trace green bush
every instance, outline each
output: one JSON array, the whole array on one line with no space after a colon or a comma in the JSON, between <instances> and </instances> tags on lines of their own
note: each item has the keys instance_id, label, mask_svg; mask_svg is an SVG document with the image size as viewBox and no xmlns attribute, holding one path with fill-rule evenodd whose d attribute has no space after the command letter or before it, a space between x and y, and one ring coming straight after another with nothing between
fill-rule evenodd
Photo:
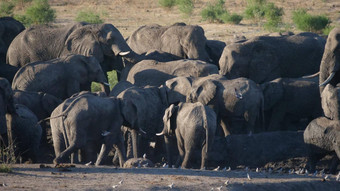
<instances>
[{"instance_id":1,"label":"green bush","mask_svg":"<svg viewBox=\"0 0 340 191\"><path fill-rule=\"evenodd\" d=\"M247 6L244 12L245 18L250 19L259 20L263 18L264 18L265 14L265 8L266 0L247 0Z\"/></svg>"},{"instance_id":2,"label":"green bush","mask_svg":"<svg viewBox=\"0 0 340 191\"><path fill-rule=\"evenodd\" d=\"M274 3L269 3L265 5L265 13L264 17L266 18L265 28L269 30L274 30L278 27L281 22L282 24L282 17L284 13L283 8L276 7Z\"/></svg>"},{"instance_id":3,"label":"green bush","mask_svg":"<svg viewBox=\"0 0 340 191\"><path fill-rule=\"evenodd\" d=\"M300 9L298 10L293 12L292 20L297 27L299 29L303 31L315 32L319 32L326 28L330 23L330 19L327 17L323 15L309 15L305 9Z\"/></svg>"},{"instance_id":4,"label":"green bush","mask_svg":"<svg viewBox=\"0 0 340 191\"><path fill-rule=\"evenodd\" d=\"M34 0L31 6L27 8L26 13L25 15L27 20L28 24L45 24L54 21L56 17L54 8L53 10L48 3L48 0Z\"/></svg>"},{"instance_id":5,"label":"green bush","mask_svg":"<svg viewBox=\"0 0 340 191\"><path fill-rule=\"evenodd\" d=\"M221 20L225 23L238 24L242 21L243 17L242 16L235 13L231 14L231 15L226 12L227 13L222 14L220 17Z\"/></svg>"},{"instance_id":6,"label":"green bush","mask_svg":"<svg viewBox=\"0 0 340 191\"><path fill-rule=\"evenodd\" d=\"M188 15L192 14L194 7L193 1L191 0L176 0L176 3L180 11L185 14Z\"/></svg>"},{"instance_id":7,"label":"green bush","mask_svg":"<svg viewBox=\"0 0 340 191\"><path fill-rule=\"evenodd\" d=\"M163 7L168 8L172 8L174 5L175 7L176 1L177 0L159 0L159 4Z\"/></svg>"},{"instance_id":8,"label":"green bush","mask_svg":"<svg viewBox=\"0 0 340 191\"><path fill-rule=\"evenodd\" d=\"M201 11L201 16L203 21L207 20L210 22L221 22L220 17L221 19L221 16L226 14L227 12L225 8L224 9L225 0L218 0L213 4L208 4L208 6Z\"/></svg>"},{"instance_id":9,"label":"green bush","mask_svg":"<svg viewBox=\"0 0 340 191\"><path fill-rule=\"evenodd\" d=\"M0 173L11 173L12 172L12 168L7 164L0 164Z\"/></svg>"},{"instance_id":10,"label":"green bush","mask_svg":"<svg viewBox=\"0 0 340 191\"><path fill-rule=\"evenodd\" d=\"M82 11L78 12L78 13L76 17L76 21L81 22L86 22L96 24L103 23L103 21L100 17L100 15L91 11Z\"/></svg>"},{"instance_id":11,"label":"green bush","mask_svg":"<svg viewBox=\"0 0 340 191\"><path fill-rule=\"evenodd\" d=\"M12 2L8 2L4 1L5 2L0 2L0 17L4 17L8 16L12 17L13 15L13 10L15 6Z\"/></svg>"},{"instance_id":12,"label":"green bush","mask_svg":"<svg viewBox=\"0 0 340 191\"><path fill-rule=\"evenodd\" d=\"M322 33L325 35L329 35L329 34L331 31L332 30L336 27L334 26L329 26L329 25L323 29Z\"/></svg>"},{"instance_id":13,"label":"green bush","mask_svg":"<svg viewBox=\"0 0 340 191\"><path fill-rule=\"evenodd\" d=\"M110 85L110 91L118 82L118 80L116 71L109 71L111 72L107 72L108 76L108 80ZM100 84L98 83L93 82L91 86L91 91L93 92L97 91L101 91Z\"/></svg>"}]
</instances>

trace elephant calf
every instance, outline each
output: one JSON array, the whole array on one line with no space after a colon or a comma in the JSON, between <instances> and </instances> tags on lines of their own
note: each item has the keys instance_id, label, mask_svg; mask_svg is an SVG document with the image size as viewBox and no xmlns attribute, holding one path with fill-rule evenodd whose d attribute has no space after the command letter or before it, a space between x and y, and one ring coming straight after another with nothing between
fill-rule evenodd
<instances>
[{"instance_id":1,"label":"elephant calf","mask_svg":"<svg viewBox=\"0 0 340 191\"><path fill-rule=\"evenodd\" d=\"M331 165L330 166L330 173L334 173L336 172L340 157L340 120L331 120L324 117L320 117L312 121L307 127L304 132L304 141L308 146L309 159L307 164L310 172L314 172L315 170L316 163L326 155L329 154L335 153L338 158L334 157Z\"/></svg>"},{"instance_id":2,"label":"elephant calf","mask_svg":"<svg viewBox=\"0 0 340 191\"><path fill-rule=\"evenodd\" d=\"M177 162L178 166L180 161L183 161L181 167L183 168L187 168L190 160L193 156L196 147L202 147L201 156L201 170L206 166L206 161L208 157L208 152L212 146L216 128L216 115L214 111L207 106L197 102L198 103L180 103L177 107L173 104L166 110L163 119L164 124L164 128L162 132L158 134L158 136L165 135L169 164L169 166L172 166L170 147L171 141L175 139L168 139L175 134L177 141L178 149L180 158Z\"/></svg>"}]
</instances>

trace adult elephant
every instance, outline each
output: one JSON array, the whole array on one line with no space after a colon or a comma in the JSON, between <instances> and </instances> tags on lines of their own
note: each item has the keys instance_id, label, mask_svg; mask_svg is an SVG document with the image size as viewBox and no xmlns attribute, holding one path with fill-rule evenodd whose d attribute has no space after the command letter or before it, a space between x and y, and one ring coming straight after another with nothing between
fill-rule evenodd
<instances>
[{"instance_id":1,"label":"adult elephant","mask_svg":"<svg viewBox=\"0 0 340 191\"><path fill-rule=\"evenodd\" d=\"M303 130L310 121L322 115L321 101L318 82L319 82L318 77L308 79L304 78L280 78L261 84L260 87L262 88L264 97L264 109L266 114L265 118L268 123L266 129L270 131L281 130L287 130L288 127L291 130L296 130L298 129ZM307 124L299 124L301 119L307 119Z\"/></svg>"},{"instance_id":2,"label":"adult elephant","mask_svg":"<svg viewBox=\"0 0 340 191\"><path fill-rule=\"evenodd\" d=\"M244 78L240 78L232 80L228 80L220 75L211 75L206 77L196 78L191 78L179 77L168 80L164 85L167 95L169 104L179 101L196 102L200 102L211 107L217 115L217 123L222 126L223 133L218 129L216 134L224 134L225 137L230 134L255 132L263 130L263 97L262 90L251 80Z\"/></svg>"},{"instance_id":3,"label":"adult elephant","mask_svg":"<svg viewBox=\"0 0 340 191\"><path fill-rule=\"evenodd\" d=\"M75 23L61 27L41 26L32 27L25 30L14 39L8 50L6 63L16 67L21 67L31 62L40 61L45 61L65 56L69 54L78 54L86 56L93 56L98 60L105 74L109 71L114 70L120 72L123 68L122 56L123 57L134 63L138 56L129 48L121 34L112 24L97 24Z\"/></svg>"},{"instance_id":4,"label":"adult elephant","mask_svg":"<svg viewBox=\"0 0 340 191\"><path fill-rule=\"evenodd\" d=\"M21 32L25 29L24 25L20 22L11 17L1 17L0 20L0 63L3 64L6 62L6 56L7 50L11 43L14 38Z\"/></svg>"},{"instance_id":5,"label":"adult elephant","mask_svg":"<svg viewBox=\"0 0 340 191\"><path fill-rule=\"evenodd\" d=\"M320 67L320 75L319 79L320 85L320 95L329 82L332 86L336 86L340 81L340 75L339 71L340 65L340 28L338 27L339 28L335 28L329 33L325 47L325 50L322 59Z\"/></svg>"},{"instance_id":6,"label":"adult elephant","mask_svg":"<svg viewBox=\"0 0 340 191\"><path fill-rule=\"evenodd\" d=\"M95 57L88 57L81 55L70 55L54 59L47 61L40 61L28 64L21 68L20 69L15 76L11 88L20 90L41 92L48 93L60 99L65 99L78 92L85 90L91 91L91 82L95 81L101 83L103 91L109 93L107 84L107 80L98 62Z\"/></svg>"},{"instance_id":7,"label":"adult elephant","mask_svg":"<svg viewBox=\"0 0 340 191\"><path fill-rule=\"evenodd\" d=\"M206 39L203 28L199 26L195 25L187 25L184 23L177 23L170 26L161 26L156 24L150 25L146 25L139 28L127 39L127 44L137 53L141 54L153 49L165 52L167 52L182 58L198 59L203 61L210 62L209 56L205 48L206 43Z\"/></svg>"},{"instance_id":8,"label":"adult elephant","mask_svg":"<svg viewBox=\"0 0 340 191\"><path fill-rule=\"evenodd\" d=\"M321 103L324 115L326 117L332 120L340 120L340 87L336 86L335 88L332 84L327 84L321 94Z\"/></svg>"},{"instance_id":9,"label":"adult elephant","mask_svg":"<svg viewBox=\"0 0 340 191\"><path fill-rule=\"evenodd\" d=\"M71 154L79 149L83 149L87 160L83 162L96 161L96 165L102 164L103 160L107 155L114 143L119 154L121 167L124 163L125 155L120 152L124 152L124 148L121 131L121 126L124 122L124 118L122 114L122 105L121 100L113 97L104 97L96 95L92 93L81 93L66 100L52 112L50 121L51 125L54 146L56 157L53 163L61 163L66 161ZM102 144L99 154L97 158L98 144Z\"/></svg>"},{"instance_id":10,"label":"adult elephant","mask_svg":"<svg viewBox=\"0 0 340 191\"><path fill-rule=\"evenodd\" d=\"M220 74L225 76L230 79L241 77L249 78L257 83L261 83L273 80L280 77L288 77L295 78L310 74L313 74L319 71L322 55L324 51L325 41L323 38L316 34L312 33L300 33L300 34L276 37L272 36L260 36L244 41L233 43L226 46L221 57L219 62L220 68Z\"/></svg>"},{"instance_id":11,"label":"adult elephant","mask_svg":"<svg viewBox=\"0 0 340 191\"><path fill-rule=\"evenodd\" d=\"M221 41L215 40L207 40L206 43L206 50L208 54L212 61L212 63L218 66L219 66L219 61L225 47L226 47L226 43Z\"/></svg>"},{"instance_id":12,"label":"adult elephant","mask_svg":"<svg viewBox=\"0 0 340 191\"><path fill-rule=\"evenodd\" d=\"M160 62L153 60L144 60L134 65L128 73L126 79L133 84L137 86L144 86L148 85L153 86L159 86L165 83L165 81L178 76L193 77L198 77L207 76L211 74L218 74L218 69L215 65L206 63L205 61L184 59L183 60L179 60L167 62Z\"/></svg>"}]
</instances>

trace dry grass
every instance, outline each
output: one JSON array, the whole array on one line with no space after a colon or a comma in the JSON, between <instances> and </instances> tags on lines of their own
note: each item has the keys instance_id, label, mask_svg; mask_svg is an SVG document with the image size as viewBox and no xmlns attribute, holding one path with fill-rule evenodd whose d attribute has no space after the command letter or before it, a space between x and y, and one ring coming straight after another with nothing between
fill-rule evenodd
<instances>
[{"instance_id":1,"label":"dry grass","mask_svg":"<svg viewBox=\"0 0 340 191\"><path fill-rule=\"evenodd\" d=\"M240 25L218 24L213 24L201 21L200 12L206 4L216 0L194 0L194 4L195 8L193 13L190 17L186 17L175 8L168 10L163 8L158 4L158 0L121 0L117 1L107 0L50 0L51 5L57 12L57 23L66 23L74 21L77 11L89 9L97 12L104 16L104 21L115 25L126 38L140 26L150 24L170 25L176 22L184 22L188 24L197 24L203 27L206 32L206 36L210 39L214 39L228 41L235 35L242 35L247 37L259 35L266 33L262 28L248 20L243 20ZM310 14L324 14L331 18L331 20L339 26L340 14L340 1L336 0L311 0L307 1L295 0L267 0L273 2L278 6L284 8L285 14L283 20L288 26L292 26L291 15L293 11L299 8L306 8ZM228 11L241 14L247 5L246 0L226 0L226 6ZM290 31L299 32L294 27L288 28Z\"/></svg>"}]
</instances>

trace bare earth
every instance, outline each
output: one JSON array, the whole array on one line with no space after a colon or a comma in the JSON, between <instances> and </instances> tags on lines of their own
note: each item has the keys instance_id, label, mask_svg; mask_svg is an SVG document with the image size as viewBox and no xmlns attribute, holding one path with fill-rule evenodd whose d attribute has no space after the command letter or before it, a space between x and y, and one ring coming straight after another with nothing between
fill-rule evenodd
<instances>
[{"instance_id":1,"label":"bare earth","mask_svg":"<svg viewBox=\"0 0 340 191\"><path fill-rule=\"evenodd\" d=\"M76 165L75 167L62 169L54 168L52 164L46 164L47 168L40 168L40 164L13 164L13 173L0 173L0 190L101 190L213 190L300 190L340 190L340 182L335 180L336 175L329 175L327 181L321 176L289 174L288 172L281 173L257 172L253 169L249 170L250 179L247 178L247 171L238 169L229 171L166 169L162 168L132 168L128 169L116 168L112 166L90 167L83 165ZM125 38L142 25L157 23L161 25L168 25L178 22L184 22L188 24L196 24L202 26L208 39L230 42L236 36L250 37L270 33L261 28L259 24L244 20L238 25L220 24L201 21L200 12L205 5L214 0L195 0L195 10L192 16L186 18L175 8L171 10L165 10L158 5L158 0L120 0L116 1L104 0L72 0L68 1L58 0L50 0L52 8L56 9L57 17L56 24L66 24L74 21L78 10L91 10L102 14L105 22L111 23L117 27ZM340 0L310 0L306 1L292 0L280 0L276 1L268 0L283 8L285 12L284 22L288 24L289 31L299 32L291 23L290 16L293 10L300 8L307 8L310 13L325 14L333 20L332 25L340 25ZM246 4L246 0L227 0L226 5L229 12L242 13ZM172 182L173 188L168 187ZM228 185L224 184L228 180Z\"/></svg>"}]
</instances>

